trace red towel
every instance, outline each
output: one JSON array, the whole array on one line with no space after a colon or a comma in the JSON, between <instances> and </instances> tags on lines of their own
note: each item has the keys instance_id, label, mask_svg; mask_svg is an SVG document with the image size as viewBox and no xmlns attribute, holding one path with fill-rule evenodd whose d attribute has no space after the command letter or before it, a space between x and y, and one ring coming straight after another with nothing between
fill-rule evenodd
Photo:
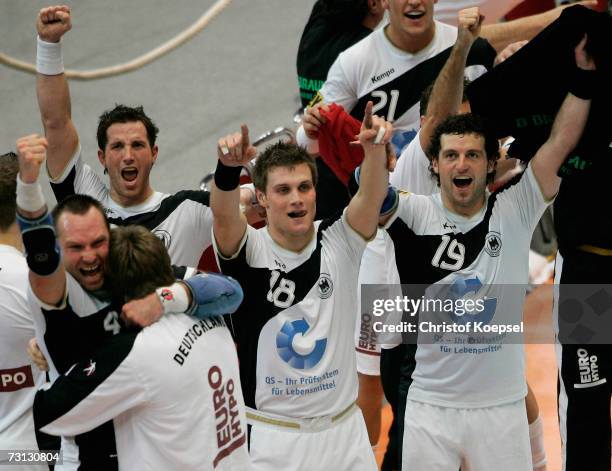
<instances>
[{"instance_id":1,"label":"red towel","mask_svg":"<svg viewBox=\"0 0 612 471\"><path fill-rule=\"evenodd\" d=\"M334 173L340 181L347 185L351 174L363 161L364 155L362 147L349 145L350 142L355 140L355 136L359 134L361 126L361 122L352 117L341 106L333 103L328 105L329 111L320 110L320 114L328 121L320 127L318 140L319 146L319 153L322 159Z\"/></svg>"}]
</instances>

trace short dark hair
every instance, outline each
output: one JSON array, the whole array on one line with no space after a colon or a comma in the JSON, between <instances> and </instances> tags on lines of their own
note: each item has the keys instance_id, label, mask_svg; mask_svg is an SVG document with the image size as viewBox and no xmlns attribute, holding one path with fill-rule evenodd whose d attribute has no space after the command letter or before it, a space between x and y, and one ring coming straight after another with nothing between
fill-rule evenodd
<instances>
[{"instance_id":1,"label":"short dark hair","mask_svg":"<svg viewBox=\"0 0 612 471\"><path fill-rule=\"evenodd\" d=\"M488 161L496 162L500 158L499 147L499 142L495 135L481 118L471 113L466 114L454 115L448 117L438 125L434 131L430 144L426 152L430 160L430 171L433 177L440 183L439 175L434 172L431 162L435 159L438 159L441 148L441 139L442 135L455 135L474 134L484 137L485 150L486 156ZM491 183L495 175L495 169L487 174L487 183Z\"/></svg>"},{"instance_id":2,"label":"short dark hair","mask_svg":"<svg viewBox=\"0 0 612 471\"><path fill-rule=\"evenodd\" d=\"M110 226L105 214L104 209L99 201L89 195L81 194L76 194L66 197L53 208L52 215L56 231L58 231L57 221L64 212L79 215L84 215L89 212L90 209L93 208L100 212L109 231L110 231Z\"/></svg>"},{"instance_id":3,"label":"short dark hair","mask_svg":"<svg viewBox=\"0 0 612 471\"><path fill-rule=\"evenodd\" d=\"M301 164L307 164L311 171L313 186L317 184L317 170L314 158L307 153L305 149L294 144L283 142L279 142L266 148L262 154L258 156L252 174L252 179L254 187L265 193L267 185L267 180L270 170L276 167L287 167L291 169Z\"/></svg>"},{"instance_id":4,"label":"short dark hair","mask_svg":"<svg viewBox=\"0 0 612 471\"><path fill-rule=\"evenodd\" d=\"M369 11L368 0L320 0L322 14L328 21L332 22L341 27L354 27L361 24L366 17Z\"/></svg>"},{"instance_id":5,"label":"short dark hair","mask_svg":"<svg viewBox=\"0 0 612 471\"><path fill-rule=\"evenodd\" d=\"M13 152L9 152L0 156L0 231L6 231L15 222L16 216L16 180L19 169L18 156Z\"/></svg>"},{"instance_id":6,"label":"short dark hair","mask_svg":"<svg viewBox=\"0 0 612 471\"><path fill-rule=\"evenodd\" d=\"M428 104L430 100L431 94L433 90L434 84L436 82L433 82L425 88L421 95L419 106L419 110L420 116L426 116ZM466 93L467 86L472 82L469 79L464 77L462 99L462 103L468 101L468 97Z\"/></svg>"},{"instance_id":7,"label":"short dark hair","mask_svg":"<svg viewBox=\"0 0 612 471\"><path fill-rule=\"evenodd\" d=\"M119 104L112 109L104 112L99 118L99 122L97 132L97 140L99 149L104 151L108 141L107 131L110 126L116 123L142 122L146 129L148 140L151 147L154 147L159 130L152 120L145 113L142 106L132 107Z\"/></svg>"},{"instance_id":8,"label":"short dark hair","mask_svg":"<svg viewBox=\"0 0 612 471\"><path fill-rule=\"evenodd\" d=\"M115 227L111 233L107 266L113 298L117 301L123 302L142 297L152 293L159 287L171 285L175 280L168 253L162 241L147 229L138 225Z\"/></svg>"}]
</instances>

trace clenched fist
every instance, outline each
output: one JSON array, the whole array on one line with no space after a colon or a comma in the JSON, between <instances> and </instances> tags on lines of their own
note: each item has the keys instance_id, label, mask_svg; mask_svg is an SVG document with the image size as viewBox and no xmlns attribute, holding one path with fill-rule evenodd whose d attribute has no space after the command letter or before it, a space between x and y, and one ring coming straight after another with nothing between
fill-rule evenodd
<instances>
[{"instance_id":1,"label":"clenched fist","mask_svg":"<svg viewBox=\"0 0 612 471\"><path fill-rule=\"evenodd\" d=\"M477 7L471 7L459 11L458 16L458 37L464 41L468 42L470 44L476 40L480 34L481 28L484 18L480 13L480 9Z\"/></svg>"},{"instance_id":2,"label":"clenched fist","mask_svg":"<svg viewBox=\"0 0 612 471\"><path fill-rule=\"evenodd\" d=\"M19 161L19 170L20 178L23 183L35 183L38 179L40 173L40 169L45 160L47 147L48 147L47 139L37 134L33 134L21 138L17 140L16 145Z\"/></svg>"},{"instance_id":3,"label":"clenched fist","mask_svg":"<svg viewBox=\"0 0 612 471\"><path fill-rule=\"evenodd\" d=\"M39 36L43 41L55 43L59 42L62 36L72 28L70 9L67 5L58 5L44 8L40 10L37 20L37 31Z\"/></svg>"}]
</instances>

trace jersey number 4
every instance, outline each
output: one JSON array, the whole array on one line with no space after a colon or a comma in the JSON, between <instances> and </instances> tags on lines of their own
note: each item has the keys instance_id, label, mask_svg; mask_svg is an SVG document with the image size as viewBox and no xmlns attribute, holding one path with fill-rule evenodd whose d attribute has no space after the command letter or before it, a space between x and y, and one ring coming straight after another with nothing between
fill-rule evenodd
<instances>
[{"instance_id":1,"label":"jersey number 4","mask_svg":"<svg viewBox=\"0 0 612 471\"><path fill-rule=\"evenodd\" d=\"M432 266L452 271L456 271L462 268L465 258L465 246L457 241L456 239L451 239L450 235L442 235L442 240L431 262ZM442 260L445 253L448 259L452 260L452 263L447 262L446 260Z\"/></svg>"},{"instance_id":2,"label":"jersey number 4","mask_svg":"<svg viewBox=\"0 0 612 471\"><path fill-rule=\"evenodd\" d=\"M114 335L116 335L120 332L121 328L119 322L119 318L118 313L114 311L110 311L106 316L103 322L104 330L110 332Z\"/></svg>"},{"instance_id":3,"label":"jersey number 4","mask_svg":"<svg viewBox=\"0 0 612 471\"><path fill-rule=\"evenodd\" d=\"M280 282L278 282L281 273L275 270L271 272L270 285L270 289L267 294L267 300L280 308L287 308L291 306L295 298L295 282L281 277Z\"/></svg>"}]
</instances>

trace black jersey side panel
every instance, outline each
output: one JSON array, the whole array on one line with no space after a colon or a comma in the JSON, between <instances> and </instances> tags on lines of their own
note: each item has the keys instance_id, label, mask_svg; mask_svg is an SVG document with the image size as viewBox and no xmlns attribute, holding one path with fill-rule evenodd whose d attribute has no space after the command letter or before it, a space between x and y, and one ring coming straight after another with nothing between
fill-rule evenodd
<instances>
[{"instance_id":1,"label":"black jersey side panel","mask_svg":"<svg viewBox=\"0 0 612 471\"><path fill-rule=\"evenodd\" d=\"M420 101L422 93L436 78L449 57L452 47L449 47L435 56L422 62L394 79L376 88L376 90L384 91L390 94L391 90L401 90L396 107L395 116L400 116ZM482 65L488 69L492 67L496 52L486 40L478 38L473 45L468 56L467 66L476 65ZM367 103L374 99L369 93L368 95L361 97L350 113L354 117L360 121L363 117ZM376 113L387 117L389 103Z\"/></svg>"}]
</instances>

